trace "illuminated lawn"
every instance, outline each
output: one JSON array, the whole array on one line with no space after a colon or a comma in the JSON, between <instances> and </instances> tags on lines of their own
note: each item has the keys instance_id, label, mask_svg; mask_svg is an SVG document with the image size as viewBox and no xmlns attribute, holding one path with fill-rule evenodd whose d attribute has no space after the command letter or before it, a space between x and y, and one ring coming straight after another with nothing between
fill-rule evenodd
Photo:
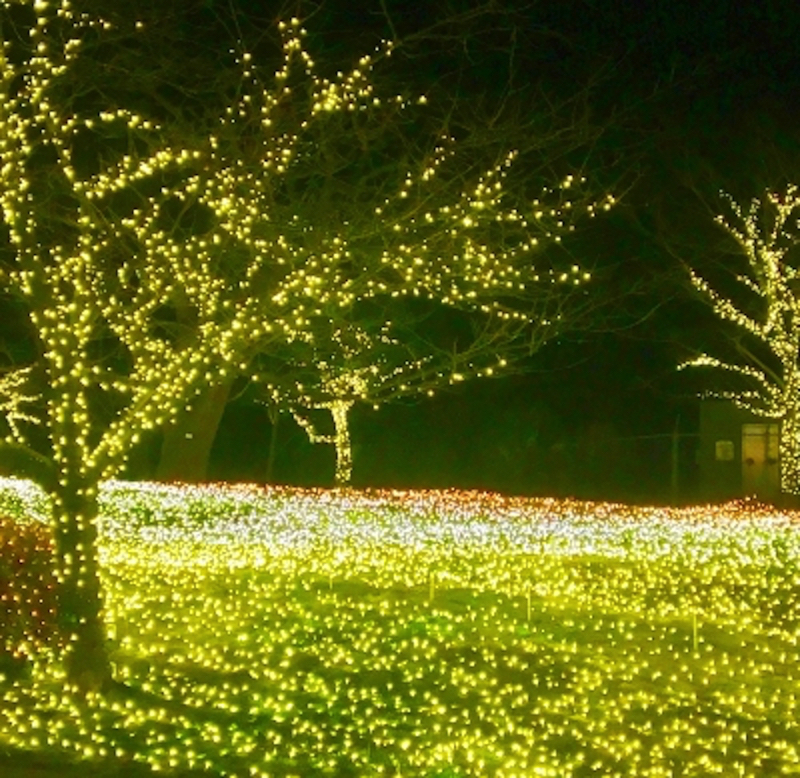
<instances>
[{"instance_id":1,"label":"illuminated lawn","mask_svg":"<svg viewBox=\"0 0 800 778\"><path fill-rule=\"evenodd\" d=\"M675 511L549 500L513 500L474 493L379 493L231 488L181 489L116 483L103 492L102 554L117 675L134 690L78 704L62 695L54 665L43 662L24 680L0 683L0 745L102 760L147 763L163 771L196 769L217 776L504 776L800 776L800 525L796 517L745 504ZM44 514L44 501L21 482L0 481L0 513Z\"/></svg>"}]
</instances>

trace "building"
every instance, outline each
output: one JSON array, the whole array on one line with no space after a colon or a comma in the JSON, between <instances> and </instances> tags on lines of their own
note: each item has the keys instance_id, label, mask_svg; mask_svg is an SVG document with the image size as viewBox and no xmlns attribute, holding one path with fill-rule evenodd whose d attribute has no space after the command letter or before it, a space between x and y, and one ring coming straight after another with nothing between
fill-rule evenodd
<instances>
[{"instance_id":1,"label":"building","mask_svg":"<svg viewBox=\"0 0 800 778\"><path fill-rule=\"evenodd\" d=\"M764 418L740 409L729 401L708 399L701 402L700 415L700 436L697 458L699 481L699 497L704 500L717 501L755 495L761 501L775 503L780 501L779 421Z\"/></svg>"}]
</instances>

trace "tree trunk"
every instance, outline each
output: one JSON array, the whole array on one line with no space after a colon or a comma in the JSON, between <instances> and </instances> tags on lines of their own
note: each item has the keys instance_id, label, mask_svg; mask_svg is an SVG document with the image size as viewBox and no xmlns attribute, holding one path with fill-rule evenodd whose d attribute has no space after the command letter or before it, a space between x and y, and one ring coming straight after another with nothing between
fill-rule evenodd
<instances>
[{"instance_id":1,"label":"tree trunk","mask_svg":"<svg viewBox=\"0 0 800 778\"><path fill-rule=\"evenodd\" d=\"M164 430L163 440L159 462L156 472L156 479L160 481L181 481L189 483L201 482L207 479L211 449L234 381L230 379L224 383L203 392L192 404L192 409L181 414L175 424Z\"/></svg>"},{"instance_id":2,"label":"tree trunk","mask_svg":"<svg viewBox=\"0 0 800 778\"><path fill-rule=\"evenodd\" d=\"M97 553L97 491L95 486L74 484L67 479L66 484L62 481L53 495L54 535L58 576L58 623L63 635L68 641L65 660L67 681L81 693L107 689L113 679L102 613L102 602Z\"/></svg>"},{"instance_id":3,"label":"tree trunk","mask_svg":"<svg viewBox=\"0 0 800 778\"><path fill-rule=\"evenodd\" d=\"M266 468L265 473L266 482L269 484L273 483L275 463L277 455L277 450L278 432L280 417L280 412L271 405L268 410L269 418L271 425L271 430Z\"/></svg>"},{"instance_id":4,"label":"tree trunk","mask_svg":"<svg viewBox=\"0 0 800 778\"><path fill-rule=\"evenodd\" d=\"M781 493L788 495L800 495L800 409L791 406L781 420L779 439L780 483Z\"/></svg>"},{"instance_id":5,"label":"tree trunk","mask_svg":"<svg viewBox=\"0 0 800 778\"><path fill-rule=\"evenodd\" d=\"M340 400L331 404L330 409L333 418L335 429L334 441L336 452L336 473L335 478L337 486L346 486L350 484L352 473L352 449L350 436L348 415L353 403L348 401Z\"/></svg>"}]
</instances>

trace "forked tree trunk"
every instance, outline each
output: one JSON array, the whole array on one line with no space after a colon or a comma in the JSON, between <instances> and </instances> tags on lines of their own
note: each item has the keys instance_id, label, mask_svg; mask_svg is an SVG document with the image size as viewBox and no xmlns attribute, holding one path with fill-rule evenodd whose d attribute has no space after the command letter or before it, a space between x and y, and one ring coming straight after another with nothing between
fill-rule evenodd
<instances>
[{"instance_id":1,"label":"forked tree trunk","mask_svg":"<svg viewBox=\"0 0 800 778\"><path fill-rule=\"evenodd\" d=\"M312 443L325 443L334 445L336 458L335 481L336 486L346 486L350 484L352 472L352 451L349 428L349 412L354 403L348 400L333 400L313 407L320 409L327 409L331 414L334 424L334 435L321 434L316 431L312 423L297 412L293 412L296 421L304 429Z\"/></svg>"},{"instance_id":2,"label":"forked tree trunk","mask_svg":"<svg viewBox=\"0 0 800 778\"><path fill-rule=\"evenodd\" d=\"M66 482L59 485L53 495L53 511L54 535L58 576L58 624L67 641L65 666L68 682L82 693L107 689L112 680L112 675L102 611L102 601L97 552L97 503L96 488L90 485L79 485Z\"/></svg>"},{"instance_id":3,"label":"forked tree trunk","mask_svg":"<svg viewBox=\"0 0 800 778\"><path fill-rule=\"evenodd\" d=\"M164 430L163 440L159 462L156 472L156 479L160 481L181 481L189 483L201 482L207 479L211 450L234 382L230 380L211 389L205 391L194 400L191 410L182 414L175 424Z\"/></svg>"}]
</instances>

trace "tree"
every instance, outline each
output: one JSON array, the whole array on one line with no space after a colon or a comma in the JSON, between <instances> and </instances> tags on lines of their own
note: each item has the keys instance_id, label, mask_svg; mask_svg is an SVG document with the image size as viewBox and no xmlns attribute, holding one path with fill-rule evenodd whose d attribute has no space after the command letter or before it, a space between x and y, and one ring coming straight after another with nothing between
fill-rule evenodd
<instances>
[{"instance_id":1,"label":"tree","mask_svg":"<svg viewBox=\"0 0 800 778\"><path fill-rule=\"evenodd\" d=\"M241 85L211 132L188 136L185 129L117 105L100 90L99 96L80 80L82 56L113 25L99 16L74 11L68 2L5 1L0 6L4 44L0 54L0 201L9 244L0 267L0 283L24 304L37 345L35 360L6 369L0 389L8 433L0 448L4 465L35 480L51 495L59 584L59 618L69 644L65 659L68 680L81 691L106 687L112 676L105 636L96 543L98 486L122 470L129 452L144 431L168 424L202 387L224 381L228 373L242 369L244 352L301 325L304 313L274 301L272 310L264 312L265 266L283 257L279 246L250 231L253 210L263 204L242 191L252 177L232 175L239 163L228 139L242 139L242 125L263 129L254 149L271 181L284 173L300 130L322 117L368 104L368 61L331 82L313 75L296 26L283 26L283 63L274 92L266 91L254 80L247 56L241 59ZM302 100L293 100L287 82L298 63L307 76ZM287 268L278 276L291 286L303 277ZM95 106L100 97L112 102L100 110Z\"/></svg>"},{"instance_id":2,"label":"tree","mask_svg":"<svg viewBox=\"0 0 800 778\"><path fill-rule=\"evenodd\" d=\"M312 442L332 444L336 452L336 484L349 484L352 468L349 413L357 403L380 405L424 393L428 395L473 377L506 375L520 369L520 363L558 336L596 323L601 302L585 288L591 274L580 269L569 254L560 255L553 250L582 217L611 206L614 198L605 198L598 204L580 194L577 202L564 198L564 192L581 188L570 176L553 190L545 188L533 202L533 219L525 216L526 203L517 187L506 191L506 161L465 183L462 171L441 186L427 170L428 183L409 196L408 177L397 193L363 216L348 209L347 219L335 219L336 230L322 233L334 248L350 256L372 258L381 270L407 255L413 256L412 269L401 267L401 279L412 282L410 289L394 285L361 292L351 305L326 306L297 337L256 357L256 383L262 384L269 405L290 412ZM396 214L392 230L386 236L373 221L388 212ZM458 264L465 257L478 257L489 278ZM329 414L334 425L325 433L313 419L317 410ZM525 258L535 245L541 267L526 266ZM318 249L325 266L335 264L336 257ZM487 189L493 190L490 205L475 197ZM366 265L360 274L372 279L378 274ZM502 268L499 282L492 283L492 268ZM465 281L473 285L463 294L457 286ZM496 222L510 222L498 236ZM445 257L457 265L455 271L447 267ZM316 221L307 226L309 233L319 227ZM428 209L420 220L421 201Z\"/></svg>"},{"instance_id":3,"label":"tree","mask_svg":"<svg viewBox=\"0 0 800 778\"><path fill-rule=\"evenodd\" d=\"M715 221L728 233L746 262L734 269L734 282L728 291L722 292L694 270L689 271L692 284L719 319L731 326L731 334L724 339L731 358L721 358L705 353L685 363L680 367L704 367L726 372L733 380L730 387L708 394L733 401L738 406L760 415L780 421L779 447L781 466L781 490L788 494L800 494L800 263L796 248L799 239L800 193L795 185L790 185L783 192L766 191L761 198L755 198L744 208L728 195L729 216L718 216Z\"/></svg>"},{"instance_id":4,"label":"tree","mask_svg":"<svg viewBox=\"0 0 800 778\"><path fill-rule=\"evenodd\" d=\"M384 192L397 173L354 170L338 155L333 173L321 180L318 150L331 150L324 138L313 144L313 157L299 160L298 170L286 180L287 188L263 207L272 231L281 231L277 245L305 270L279 298L283 304L295 300L307 310L302 328L285 327L279 356L271 344L261 361L281 363L281 381L272 380L279 370L271 366L268 393L270 402L291 410L299 421L299 409L324 408L336 414L338 434L320 436L307 421L301 422L313 441L338 443L337 483L349 479L349 456L344 448L346 411L357 401L378 404L474 376L512 369L514 359L529 356L559 334L586 326L601 305L585 288L591 277L568 253L553 251L581 220L611 207L615 198L586 191L584 177L568 175L554 186L535 191L528 180L508 180L517 152L507 153L482 170L460 156L452 138L435 146L404 173L394 193ZM440 337L426 315L411 325L408 306L421 303L458 312L470 321L459 342L435 343ZM216 415L205 410L190 422L188 442L180 433L166 440L161 456L177 462L189 460L198 429L210 445L209 426L218 423L221 407L217 398ZM306 278L306 268L313 270L313 286L300 289ZM316 308L305 299L317 296Z\"/></svg>"},{"instance_id":5,"label":"tree","mask_svg":"<svg viewBox=\"0 0 800 778\"><path fill-rule=\"evenodd\" d=\"M5 44L0 55L0 200L10 248L3 256L0 283L23 302L37 345L35 358L8 371L1 386L8 433L0 454L16 471L34 478L51 495L59 584L59 615L69 643L65 658L68 680L80 690L105 687L111 679L97 557L97 499L99 484L119 473L142 433L171 424L201 391L247 369L253 355L273 344L304 342L320 320L338 320L359 301L419 298L514 323L534 323L530 300L543 288L569 290L566 301L586 278L580 268L533 267L540 241L556 240L579 217L610 205L612 198L580 196L581 178L566 175L531 205L523 174L509 187L518 153L467 145L468 164L455 165L456 141L446 133L405 165L378 165L366 144L358 163L386 176L380 203L369 210L364 232L315 230L308 207L298 213L297 186L315 199L314 142L334 122L349 123L356 138L363 119L382 120L414 102L406 96L379 96L371 78L377 62L391 55L391 44L326 79L317 74L297 20L281 24L282 60L274 74L264 78L248 52L238 52L239 80L221 80L222 113L170 111L162 96L138 95L143 106L153 105L153 116L117 103L85 61L109 29L135 40L140 26L73 10L68 0L0 2Z\"/></svg>"},{"instance_id":6,"label":"tree","mask_svg":"<svg viewBox=\"0 0 800 778\"><path fill-rule=\"evenodd\" d=\"M336 454L336 483L341 486L349 484L353 467L349 413L356 404L367 403L377 409L380 405L421 394L431 396L445 386L459 383L473 376L503 375L509 372L518 353L534 349L532 343L522 337L521 328L505 322L483 322L479 331L473 328L477 321L460 322L460 342L455 336L451 344L434 342L433 337L443 337L441 324L423 337L411 328L406 310L404 326L398 327L396 319L362 317L357 321L321 321L304 342L288 344L285 350L271 349L268 359L260 359L260 375L256 375L256 385L261 384L268 405L279 411L288 411L306 432L311 442L333 444ZM321 426L313 417L316 410L330 415L333 432L320 432ZM429 316L424 316L423 323L430 324Z\"/></svg>"},{"instance_id":7,"label":"tree","mask_svg":"<svg viewBox=\"0 0 800 778\"><path fill-rule=\"evenodd\" d=\"M579 218L609 208L614 201L597 182L588 183L582 172L594 141L605 130L594 123L586 106L592 82L572 86L569 95L557 100L526 71L526 86L521 88L513 13L500 13L509 31L509 51L491 56L502 61L493 99L462 91L476 73L459 71L478 49L470 37L467 57L459 36L475 35L479 22L485 35L498 20L479 8L444 26L399 40L376 57L384 87L365 111L333 114L305 129L278 187L268 181L259 184L261 214L269 216L251 230L279 237L283 267L314 268L316 290L326 290L308 311L309 329L300 328L300 337L286 333L298 352L294 358L283 348L284 368L306 362L309 333L327 328L322 320L342 321L380 339L383 325L360 320L359 300L423 299L478 315L475 331L502 333L508 343L512 322L520 333L531 321L538 332L521 337L540 344L563 331L585 325L587 308L599 309L600 295L593 295L590 307L583 284L589 277L567 251L553 252L553 247L574 228ZM197 401L163 436L156 476L166 480L202 481L231 382ZM257 156L241 153L238 175L264 179ZM461 60L431 63L429 50L441 45L461 49ZM405 82L420 83L427 67L435 84L426 95L413 93ZM386 94L386 84L399 85L400 95ZM528 354L534 349L516 346L508 350ZM305 304L297 286L290 297ZM497 48L500 36L494 34L488 48ZM430 359L426 359L426 376L431 379ZM338 285L345 294L330 294Z\"/></svg>"}]
</instances>

